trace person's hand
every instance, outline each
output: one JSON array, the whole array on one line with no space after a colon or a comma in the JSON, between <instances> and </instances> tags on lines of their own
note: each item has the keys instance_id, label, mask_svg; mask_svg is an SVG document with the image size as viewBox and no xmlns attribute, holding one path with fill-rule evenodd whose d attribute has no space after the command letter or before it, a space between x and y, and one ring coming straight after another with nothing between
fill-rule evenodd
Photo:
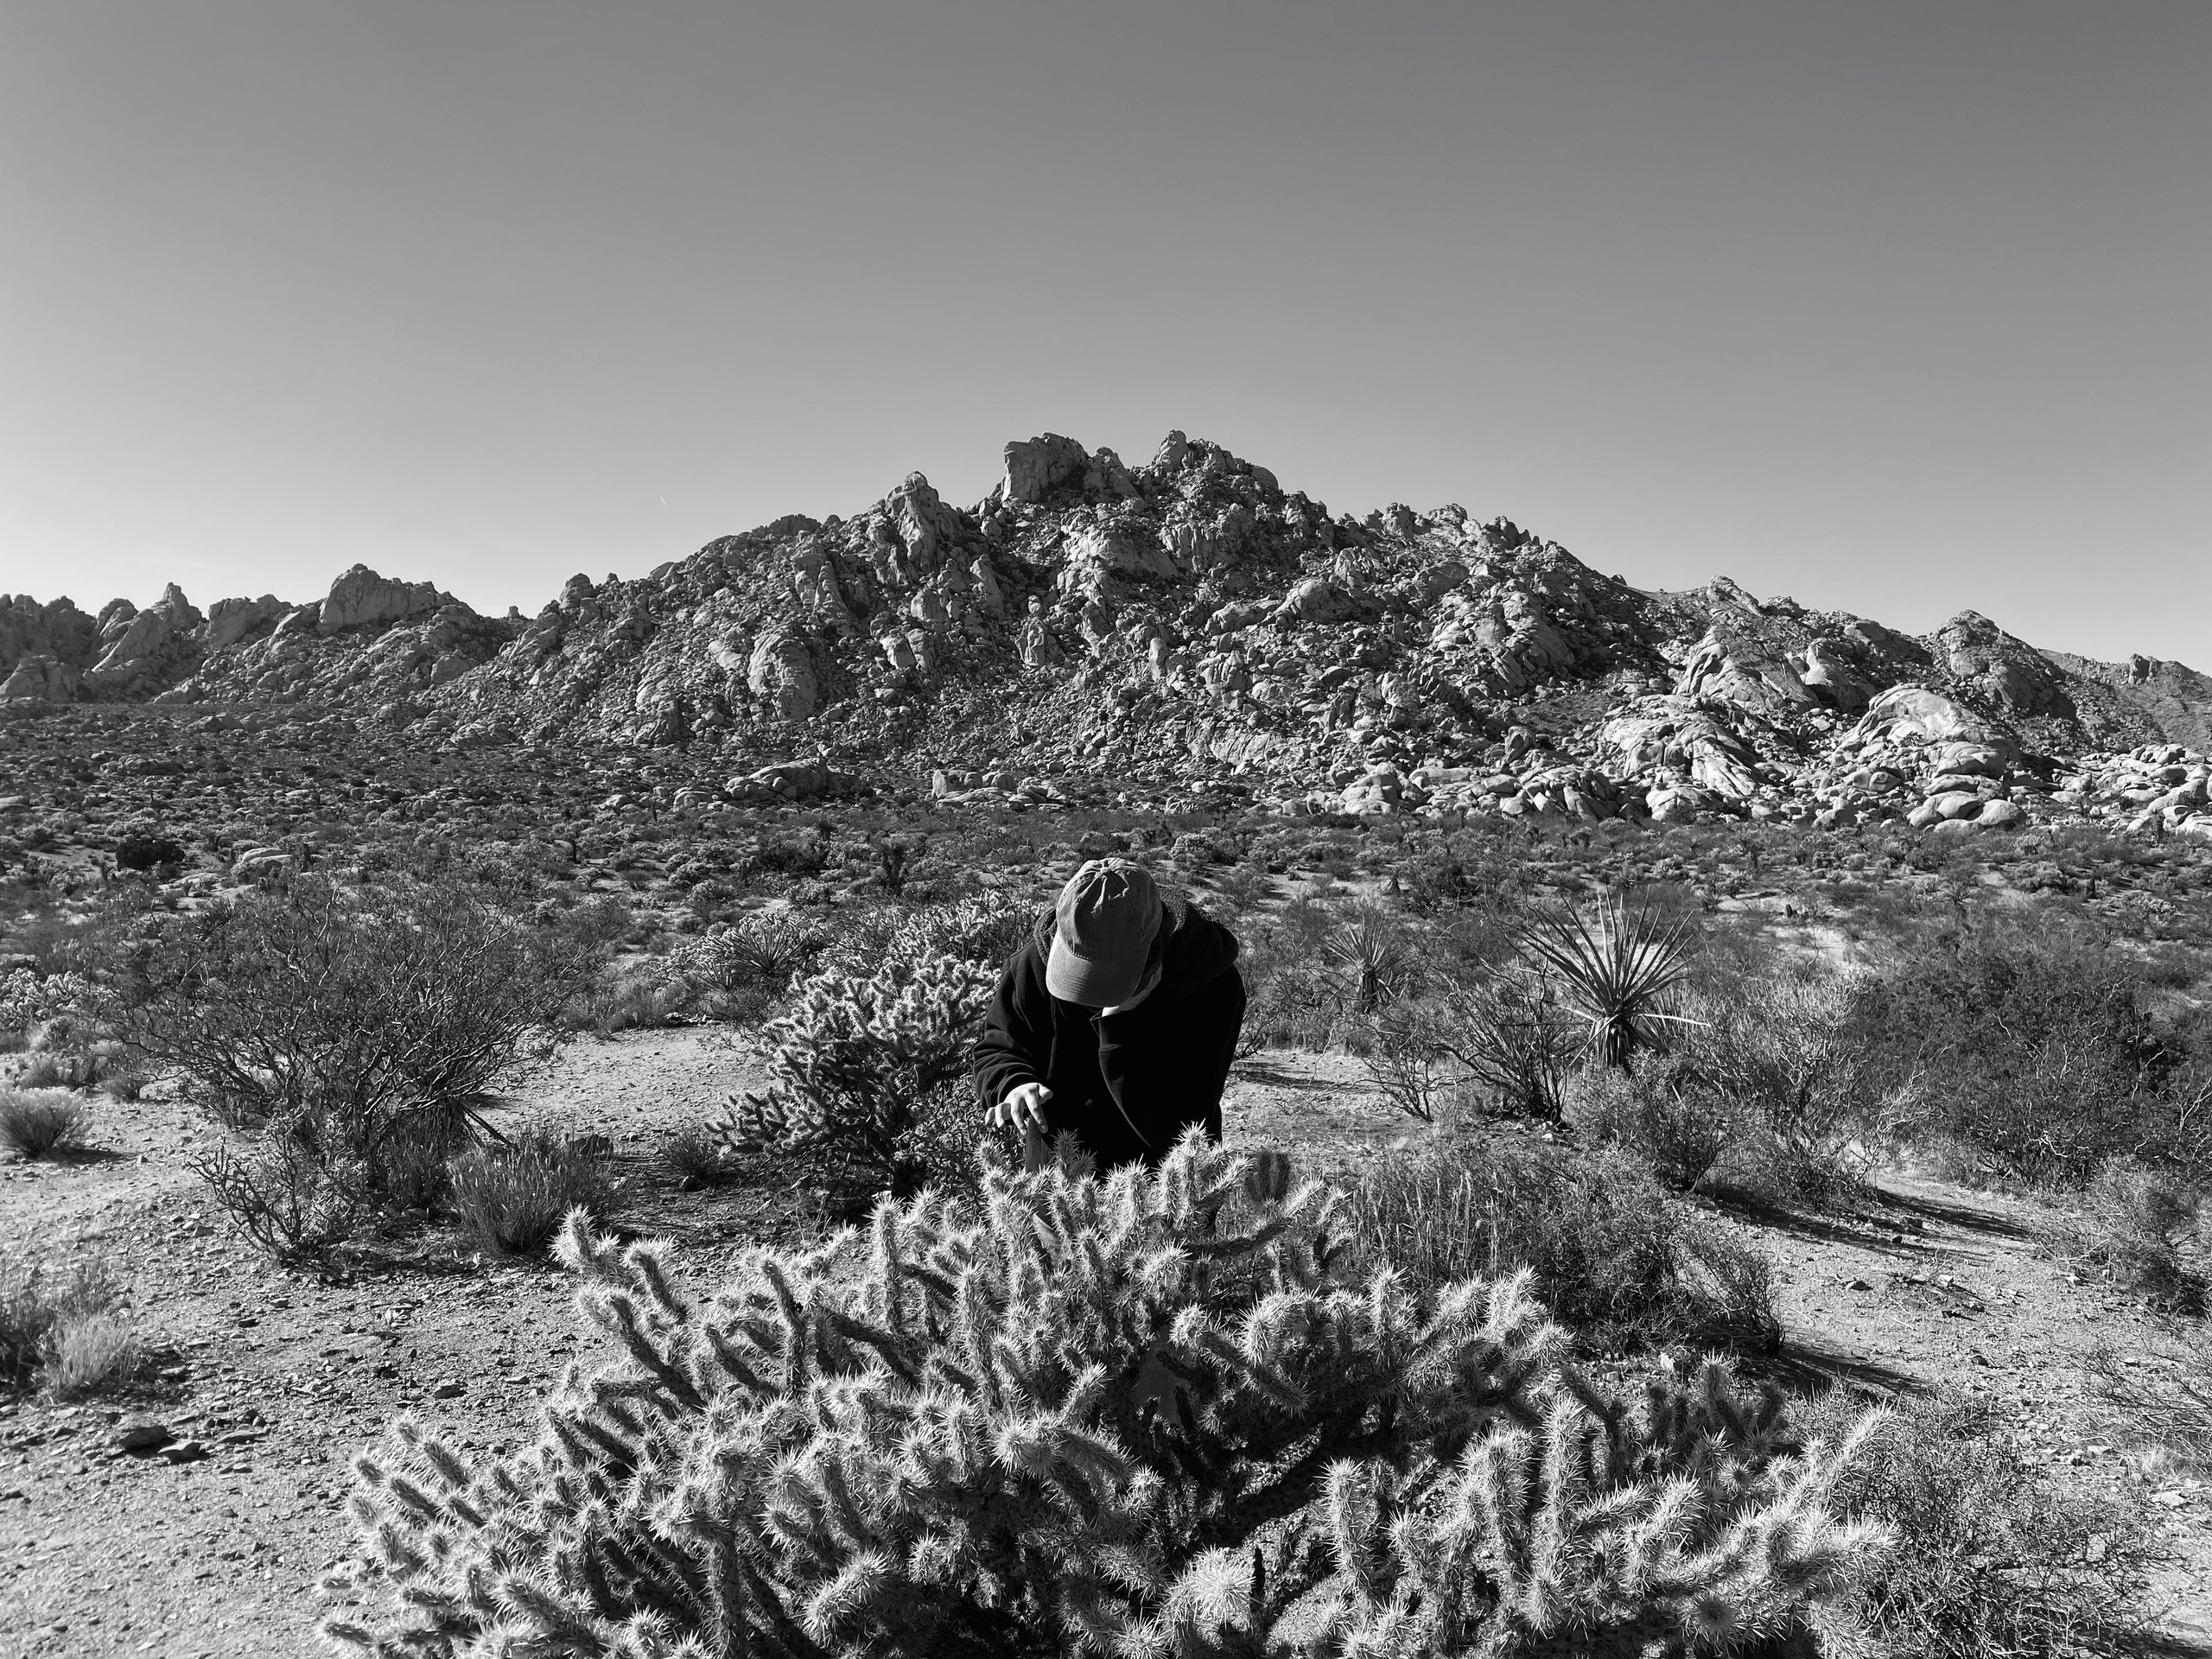
<instances>
[{"instance_id":1,"label":"person's hand","mask_svg":"<svg viewBox=\"0 0 2212 1659\"><path fill-rule=\"evenodd\" d=\"M1052 1090L1041 1083L1033 1082L1019 1084L986 1113L986 1122L994 1127L1009 1127L1028 1135L1048 1135L1043 1105L1052 1097Z\"/></svg>"}]
</instances>

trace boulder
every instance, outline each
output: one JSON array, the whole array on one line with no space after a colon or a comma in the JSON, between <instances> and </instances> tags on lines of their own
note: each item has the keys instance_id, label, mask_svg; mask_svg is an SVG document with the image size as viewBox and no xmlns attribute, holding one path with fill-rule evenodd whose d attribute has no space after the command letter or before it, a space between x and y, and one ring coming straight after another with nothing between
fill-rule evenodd
<instances>
[{"instance_id":1,"label":"boulder","mask_svg":"<svg viewBox=\"0 0 2212 1659\"><path fill-rule=\"evenodd\" d=\"M1874 682L1860 672L1845 653L1845 648L1834 640L1816 638L1807 645L1802 654L1802 683L1818 698L1847 713L1863 709L1877 692Z\"/></svg>"},{"instance_id":2,"label":"boulder","mask_svg":"<svg viewBox=\"0 0 2212 1659\"><path fill-rule=\"evenodd\" d=\"M208 611L202 643L204 650L210 655L226 650L261 624L279 618L290 608L270 594L256 599L236 597L217 601Z\"/></svg>"},{"instance_id":3,"label":"boulder","mask_svg":"<svg viewBox=\"0 0 2212 1659\"><path fill-rule=\"evenodd\" d=\"M2043 654L1976 612L1966 611L1953 618L1936 633L1936 644L1952 673L1996 699L2008 713L2028 715L2071 715L2074 708L2063 688L2063 671Z\"/></svg>"},{"instance_id":4,"label":"boulder","mask_svg":"<svg viewBox=\"0 0 2212 1659\"><path fill-rule=\"evenodd\" d=\"M1009 442L1004 448L1005 479L1002 486L1005 499L1010 502L1036 503L1043 501L1049 493L1081 481L1090 467L1090 455L1079 442L1061 435L1049 433L1024 441Z\"/></svg>"},{"instance_id":5,"label":"boulder","mask_svg":"<svg viewBox=\"0 0 2212 1659\"><path fill-rule=\"evenodd\" d=\"M322 602L316 625L319 632L326 636L349 629L391 624L460 603L427 582L411 583L384 577L365 565L357 563L335 580Z\"/></svg>"},{"instance_id":6,"label":"boulder","mask_svg":"<svg viewBox=\"0 0 2212 1659\"><path fill-rule=\"evenodd\" d=\"M1937 819L1948 820L1978 817L1985 805L1985 799L1979 792L1971 791L1954 791L1930 798L1925 804Z\"/></svg>"},{"instance_id":7,"label":"boulder","mask_svg":"<svg viewBox=\"0 0 2212 1659\"><path fill-rule=\"evenodd\" d=\"M1699 813L1711 810L1714 804L1711 797L1693 785L1661 785L1649 791L1646 798L1646 810L1653 821L1660 823L1683 822L1694 819Z\"/></svg>"},{"instance_id":8,"label":"boulder","mask_svg":"<svg viewBox=\"0 0 2212 1659\"><path fill-rule=\"evenodd\" d=\"M0 685L0 702L39 702L62 703L74 701L83 678L78 671L49 654L37 653L22 656Z\"/></svg>"},{"instance_id":9,"label":"boulder","mask_svg":"<svg viewBox=\"0 0 2212 1659\"><path fill-rule=\"evenodd\" d=\"M2008 761L2018 754L2017 746L2007 741L2001 743L1982 742L1952 742L1937 745L1929 753L1930 766L1938 773L2001 779L2005 775Z\"/></svg>"},{"instance_id":10,"label":"boulder","mask_svg":"<svg viewBox=\"0 0 2212 1659\"><path fill-rule=\"evenodd\" d=\"M1809 704L1815 699L1784 656L1748 629L1732 627L1717 621L1693 650L1678 678L1675 695L1689 699L1713 697L1752 708Z\"/></svg>"},{"instance_id":11,"label":"boulder","mask_svg":"<svg viewBox=\"0 0 2212 1659\"><path fill-rule=\"evenodd\" d=\"M1287 623L1331 624L1344 621L1357 613L1357 601L1325 579L1317 576L1304 578L1292 587L1275 613L1277 620Z\"/></svg>"},{"instance_id":12,"label":"boulder","mask_svg":"<svg viewBox=\"0 0 2212 1659\"><path fill-rule=\"evenodd\" d=\"M121 690L189 656L196 647L198 632L205 620L176 585L171 582L157 602L130 615L86 677L99 690Z\"/></svg>"},{"instance_id":13,"label":"boulder","mask_svg":"<svg viewBox=\"0 0 2212 1659\"><path fill-rule=\"evenodd\" d=\"M754 695L770 699L781 718L795 721L810 718L817 705L817 684L811 657L804 641L792 633L779 630L764 634L754 645L747 665L747 685Z\"/></svg>"},{"instance_id":14,"label":"boulder","mask_svg":"<svg viewBox=\"0 0 2212 1659\"><path fill-rule=\"evenodd\" d=\"M988 556L977 556L969 567L974 601L991 617L1002 616L1005 607L1003 593L995 569Z\"/></svg>"},{"instance_id":15,"label":"boulder","mask_svg":"<svg viewBox=\"0 0 2212 1659\"><path fill-rule=\"evenodd\" d=\"M280 642L289 643L315 636L317 632L322 611L322 602L318 601L300 607L288 613L279 620L269 642L274 646Z\"/></svg>"},{"instance_id":16,"label":"boulder","mask_svg":"<svg viewBox=\"0 0 2212 1659\"><path fill-rule=\"evenodd\" d=\"M1951 740L1980 741L1986 734L1980 722L1955 701L1922 685L1906 684L1891 688L1874 697L1853 729L1853 735L1863 741L1894 739L1915 735L1933 742Z\"/></svg>"},{"instance_id":17,"label":"boulder","mask_svg":"<svg viewBox=\"0 0 2212 1659\"><path fill-rule=\"evenodd\" d=\"M42 604L29 594L0 595L0 673L11 669L26 656L45 656L72 670L80 671L99 657L104 643L99 623L65 597Z\"/></svg>"},{"instance_id":18,"label":"boulder","mask_svg":"<svg viewBox=\"0 0 2212 1659\"><path fill-rule=\"evenodd\" d=\"M855 781L823 761L776 763L760 768L742 778L730 779L725 791L735 798L771 797L792 800L812 798L847 788Z\"/></svg>"},{"instance_id":19,"label":"boulder","mask_svg":"<svg viewBox=\"0 0 2212 1659\"><path fill-rule=\"evenodd\" d=\"M1743 736L1708 714L1671 701L1644 700L1636 709L1607 721L1598 734L1600 762L1620 775L1632 775L1661 767L1687 771L1695 784L1713 793L1741 798L1752 794L1764 780L1758 769L1758 753Z\"/></svg>"}]
</instances>

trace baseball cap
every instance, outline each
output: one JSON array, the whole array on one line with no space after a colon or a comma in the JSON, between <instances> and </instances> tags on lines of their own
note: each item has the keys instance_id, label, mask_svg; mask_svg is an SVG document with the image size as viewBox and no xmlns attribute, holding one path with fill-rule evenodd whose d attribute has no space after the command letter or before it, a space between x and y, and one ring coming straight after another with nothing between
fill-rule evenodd
<instances>
[{"instance_id":1,"label":"baseball cap","mask_svg":"<svg viewBox=\"0 0 2212 1659\"><path fill-rule=\"evenodd\" d=\"M1151 874L1139 864L1116 858L1086 861L1064 887L1056 906L1056 930L1045 969L1047 988L1056 999L1093 1007L1114 1006L1130 999L1142 982L1152 948L1160 929L1164 909Z\"/></svg>"}]
</instances>

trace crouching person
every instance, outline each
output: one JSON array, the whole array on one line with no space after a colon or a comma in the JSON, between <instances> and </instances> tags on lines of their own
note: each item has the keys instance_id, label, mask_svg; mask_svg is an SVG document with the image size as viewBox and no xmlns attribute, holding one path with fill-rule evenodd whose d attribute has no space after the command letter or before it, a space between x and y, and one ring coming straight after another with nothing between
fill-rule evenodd
<instances>
[{"instance_id":1,"label":"crouching person","mask_svg":"<svg viewBox=\"0 0 2212 1659\"><path fill-rule=\"evenodd\" d=\"M1192 1124L1217 1141L1222 1135L1222 1099L1247 1003L1234 935L1180 898L1163 895L1144 868L1118 858L1085 862L1001 974L978 1048L976 1078L988 1121L1050 1141L1070 1132L1103 1173L1128 1161L1157 1165Z\"/></svg>"}]
</instances>

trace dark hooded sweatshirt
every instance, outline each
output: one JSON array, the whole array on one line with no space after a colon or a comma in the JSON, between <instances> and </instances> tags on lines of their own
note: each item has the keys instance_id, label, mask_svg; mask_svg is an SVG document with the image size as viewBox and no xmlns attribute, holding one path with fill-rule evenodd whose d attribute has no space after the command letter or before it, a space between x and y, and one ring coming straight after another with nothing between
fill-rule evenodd
<instances>
[{"instance_id":1,"label":"dark hooded sweatshirt","mask_svg":"<svg viewBox=\"0 0 2212 1659\"><path fill-rule=\"evenodd\" d=\"M1043 1109L1053 1135L1071 1131L1103 1171L1134 1160L1156 1164L1191 1124L1200 1124L1217 1141L1222 1135L1221 1098L1236 1046L1246 1002L1234 934L1175 896L1164 894L1162 980L1141 1003L1111 1016L1054 998L1046 986L1046 963L1056 928L1052 912L1044 912L1032 938L1003 969L977 1049L976 1076L980 1100L988 1109L1023 1083L1043 1082L1053 1091Z\"/></svg>"}]
</instances>

